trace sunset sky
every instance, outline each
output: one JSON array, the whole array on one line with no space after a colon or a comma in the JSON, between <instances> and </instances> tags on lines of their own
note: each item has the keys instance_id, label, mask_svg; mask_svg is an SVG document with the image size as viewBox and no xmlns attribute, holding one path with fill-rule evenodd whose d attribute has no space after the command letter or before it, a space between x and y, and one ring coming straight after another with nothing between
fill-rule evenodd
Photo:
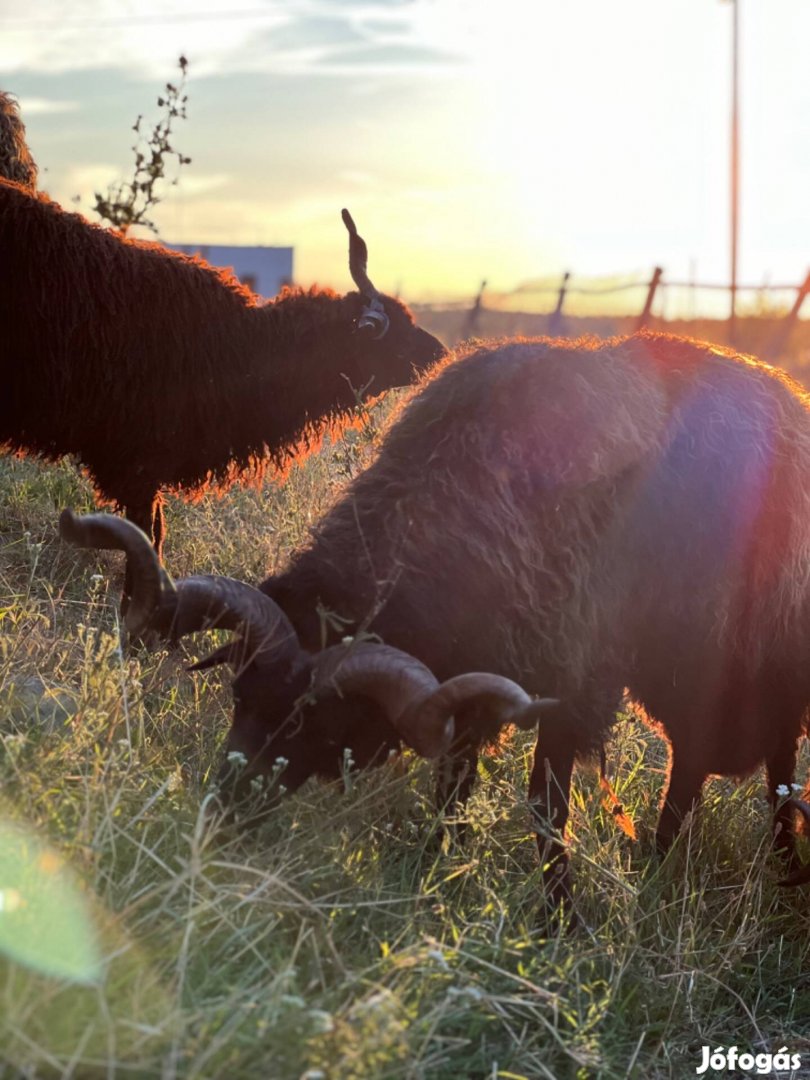
<instances>
[{"instance_id":1,"label":"sunset sky","mask_svg":"<svg viewBox=\"0 0 810 1080\"><path fill-rule=\"evenodd\" d=\"M583 274L644 273L657 262L673 277L687 277L693 264L701 280L728 280L728 148L732 5L717 0L361 0L132 0L31 0L25 6L0 0L0 86L18 95L44 189L65 203L127 173L131 159L132 123L139 111L157 117L156 96L183 52L189 59L189 119L178 127L177 145L194 160L157 215L162 238L177 242L293 245L296 280L348 287L345 234L338 211L348 205L370 245L370 274L379 288L417 299L471 294L484 276L499 290L566 268ZM741 0L742 178L741 281L800 281L810 265L810 67L810 4L805 0Z\"/></svg>"}]
</instances>

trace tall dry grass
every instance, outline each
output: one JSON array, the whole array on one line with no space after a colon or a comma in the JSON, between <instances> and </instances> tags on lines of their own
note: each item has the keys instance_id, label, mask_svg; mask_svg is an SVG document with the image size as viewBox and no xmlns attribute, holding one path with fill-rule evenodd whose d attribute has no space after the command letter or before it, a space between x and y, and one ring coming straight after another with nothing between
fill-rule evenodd
<instances>
[{"instance_id":1,"label":"tall dry grass","mask_svg":"<svg viewBox=\"0 0 810 1080\"><path fill-rule=\"evenodd\" d=\"M0 817L26 825L63 857L76 874L102 959L100 977L82 986L0 958L0 1077L128 1077L488 1080L496 1078L687 1077L700 1063L702 1045L804 1052L810 1074L810 942L807 894L780 892L769 846L769 815L761 779L709 782L701 813L664 863L657 863L650 849L667 754L659 738L631 717L621 718L608 753L616 790L641 833L635 844L618 831L604 808L594 770L581 768L574 783L570 840L581 928L573 935L538 928L540 876L523 801L532 740L521 735L498 757L486 758L467 815L471 826L465 846L443 851L437 846L429 766L411 757L367 775L347 774L344 792L312 782L249 837L215 830L204 811L231 709L227 673L186 674L187 656L120 652L115 606L122 577L119 556L66 549L58 540L56 522L60 508L91 509L91 492L68 462L52 468L5 458L0 472ZM298 544L356 463L354 447L297 468L283 489L247 490L191 507L171 501L167 563L174 574L212 570L256 581Z\"/></svg>"}]
</instances>

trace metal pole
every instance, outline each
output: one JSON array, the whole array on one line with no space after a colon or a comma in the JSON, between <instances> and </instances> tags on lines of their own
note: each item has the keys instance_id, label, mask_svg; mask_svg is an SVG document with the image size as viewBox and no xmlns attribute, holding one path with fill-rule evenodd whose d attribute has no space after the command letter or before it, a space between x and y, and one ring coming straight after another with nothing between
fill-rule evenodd
<instances>
[{"instance_id":1,"label":"metal pole","mask_svg":"<svg viewBox=\"0 0 810 1080\"><path fill-rule=\"evenodd\" d=\"M810 293L810 272L809 270L803 283L798 289L794 302L790 312L784 318L773 334L769 343L767 351L769 357L779 360L786 348L792 331L798 319L800 311L807 297Z\"/></svg>"},{"instance_id":2,"label":"metal pole","mask_svg":"<svg viewBox=\"0 0 810 1080\"><path fill-rule=\"evenodd\" d=\"M735 346L737 337L736 314L739 213L739 0L732 0L733 16L732 60L732 101L731 134L731 249L729 343Z\"/></svg>"}]
</instances>

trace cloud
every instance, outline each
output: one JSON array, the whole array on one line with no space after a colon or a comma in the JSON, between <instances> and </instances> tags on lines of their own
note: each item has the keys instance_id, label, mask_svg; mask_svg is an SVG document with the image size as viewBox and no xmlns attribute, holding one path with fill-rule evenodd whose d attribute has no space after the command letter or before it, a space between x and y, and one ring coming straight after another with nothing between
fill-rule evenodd
<instances>
[{"instance_id":1,"label":"cloud","mask_svg":"<svg viewBox=\"0 0 810 1080\"><path fill-rule=\"evenodd\" d=\"M37 115L51 115L77 111L80 107L79 101L70 100L61 100L24 96L19 98L22 115L26 117Z\"/></svg>"},{"instance_id":2,"label":"cloud","mask_svg":"<svg viewBox=\"0 0 810 1080\"><path fill-rule=\"evenodd\" d=\"M50 194L65 207L70 208L79 195L88 197L83 202L76 204L83 213L89 213L89 204L93 201L90 197L93 192L105 192L108 186L120 178L120 171L115 164L97 162L73 166L66 169L57 186L50 190Z\"/></svg>"},{"instance_id":3,"label":"cloud","mask_svg":"<svg viewBox=\"0 0 810 1080\"><path fill-rule=\"evenodd\" d=\"M458 65L461 59L451 52L415 43L388 43L372 42L361 47L332 50L321 59L320 68L328 73L351 75L361 66L366 74L369 70L376 74L397 74L409 71L435 71Z\"/></svg>"},{"instance_id":4,"label":"cloud","mask_svg":"<svg viewBox=\"0 0 810 1080\"><path fill-rule=\"evenodd\" d=\"M282 26L289 20L278 3L255 4L224 13L221 0L177 0L159 12L136 14L122 12L117 0L88 0L72 4L68 11L54 0L45 0L30 7L25 15L4 18L0 45L0 67L4 72L35 71L49 74L100 69L119 69L145 77L161 76L173 67L180 53L199 58L195 65L196 75L220 68L221 64L260 33Z\"/></svg>"},{"instance_id":5,"label":"cloud","mask_svg":"<svg viewBox=\"0 0 810 1080\"><path fill-rule=\"evenodd\" d=\"M175 0L158 12L123 12L117 0L76 0L67 11L54 0L35 0L22 14L4 17L0 46L0 69L9 74L21 72L55 73L117 69L137 74L140 78L165 77L181 52L190 58L195 78L235 70L280 73L293 77L325 72L347 77L355 63L387 73L438 68L457 59L450 50L432 45L418 29L425 23L420 14L431 6L428 0L244 0L244 6L225 11L221 0Z\"/></svg>"},{"instance_id":6,"label":"cloud","mask_svg":"<svg viewBox=\"0 0 810 1080\"><path fill-rule=\"evenodd\" d=\"M177 190L180 195L185 197L194 198L226 186L231 181L230 174L224 173L205 175L196 175L189 173L181 173L177 186Z\"/></svg>"}]
</instances>

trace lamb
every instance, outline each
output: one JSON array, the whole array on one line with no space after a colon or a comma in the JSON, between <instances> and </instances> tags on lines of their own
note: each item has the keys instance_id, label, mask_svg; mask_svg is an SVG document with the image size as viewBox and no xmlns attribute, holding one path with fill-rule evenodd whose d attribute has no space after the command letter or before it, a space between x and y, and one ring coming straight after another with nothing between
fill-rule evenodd
<instances>
[{"instance_id":1,"label":"lamb","mask_svg":"<svg viewBox=\"0 0 810 1080\"><path fill-rule=\"evenodd\" d=\"M239 636L196 667L228 661L236 667L234 720L227 748L244 754L249 764L232 791L285 757L284 785L291 792L311 775L337 776L346 745L360 767L381 761L403 736L422 754L440 757L438 794L442 806L467 797L483 744L496 737L511 708L455 704L453 730L437 722L415 734L401 732L360 685L330 693L328 676L309 694L313 666L332 671L341 647L324 608L340 616L341 631L363 646L368 633L418 659L443 683L471 671L488 671L559 702L518 718L540 719L529 797L538 822L552 823L557 839L538 838L549 866L552 899L567 895L567 862L559 836L565 828L573 762L602 748L626 686L667 734L671 749L670 773L656 837L667 848L710 774L744 776L764 762L782 847L792 866L791 885L810 879L795 859L793 813L810 814L806 802L778 798L793 783L798 738L807 731L810 673L805 656L810 620L810 398L784 374L752 358L688 339L646 331L605 342L522 340L472 346L445 360L411 392L373 464L353 482L284 571L254 589L240 584L241 607L228 602L221 579L187 579L175 594L133 538L111 544L103 521L88 525L66 518L64 534L91 547L125 546L139 585L131 626L180 636L210 624L228 626Z\"/></svg>"},{"instance_id":2,"label":"lamb","mask_svg":"<svg viewBox=\"0 0 810 1080\"><path fill-rule=\"evenodd\" d=\"M52 460L73 453L86 468L101 499L112 502L152 538L159 556L165 533L161 493L167 489L197 494L211 484L223 487L240 474L260 475L268 461L280 476L297 454L316 446L325 429L337 431L357 402L355 388L378 392L404 384L445 352L439 340L416 326L403 303L380 294L367 276L367 249L347 211L342 214L350 235L350 268L359 291L340 296L328 289L287 288L277 299L264 303L227 273L156 244L121 238L12 183L0 181L0 320L4 328L0 367L5 391L0 402L0 446Z\"/></svg>"}]
</instances>

